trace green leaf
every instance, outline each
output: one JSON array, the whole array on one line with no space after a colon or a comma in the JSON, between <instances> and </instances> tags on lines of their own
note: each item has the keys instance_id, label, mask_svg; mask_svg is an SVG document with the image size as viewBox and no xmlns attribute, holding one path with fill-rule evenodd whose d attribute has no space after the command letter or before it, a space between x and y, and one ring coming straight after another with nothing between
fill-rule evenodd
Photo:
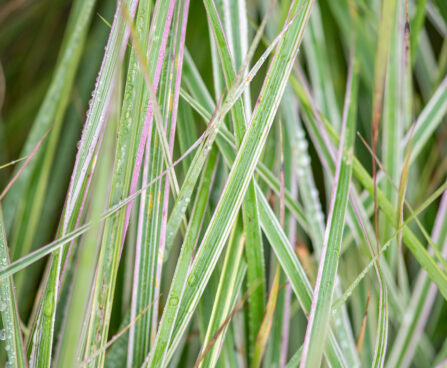
<instances>
[{"instance_id":1,"label":"green leaf","mask_svg":"<svg viewBox=\"0 0 447 368\"><path fill-rule=\"evenodd\" d=\"M0 281L0 311L3 324L3 329L0 330L1 340L5 340L5 347L8 357L7 367L27 367L27 361L23 341L20 318L18 313L18 309L13 278L9 277ZM3 219L3 213L0 205L0 262L2 267L6 267L9 262L9 256Z\"/></svg>"},{"instance_id":2,"label":"green leaf","mask_svg":"<svg viewBox=\"0 0 447 368\"><path fill-rule=\"evenodd\" d=\"M314 367L320 365L325 341L327 335L330 318L330 309L335 285L335 281L346 213L348 195L351 177L354 152L354 137L358 84L355 61L351 61L350 72L348 78L343 121L338 152L337 165L334 184L325 235L324 243L319 267L314 296L303 348L301 367ZM319 344L311 343L320 340Z\"/></svg>"}]
</instances>

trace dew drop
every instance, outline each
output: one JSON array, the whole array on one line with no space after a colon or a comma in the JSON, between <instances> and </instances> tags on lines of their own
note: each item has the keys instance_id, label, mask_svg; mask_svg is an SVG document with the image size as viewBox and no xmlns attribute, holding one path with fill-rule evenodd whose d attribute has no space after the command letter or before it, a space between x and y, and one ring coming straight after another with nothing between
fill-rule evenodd
<instances>
[{"instance_id":1,"label":"dew drop","mask_svg":"<svg viewBox=\"0 0 447 368\"><path fill-rule=\"evenodd\" d=\"M51 317L53 313L54 307L54 300L53 302L54 296L54 292L50 292L45 302L44 307L44 314L49 317Z\"/></svg>"},{"instance_id":2,"label":"dew drop","mask_svg":"<svg viewBox=\"0 0 447 368\"><path fill-rule=\"evenodd\" d=\"M0 332L0 340L3 341L6 339L6 333L5 329L1 329Z\"/></svg>"},{"instance_id":3,"label":"dew drop","mask_svg":"<svg viewBox=\"0 0 447 368\"><path fill-rule=\"evenodd\" d=\"M173 296L174 297L170 297L169 301L169 305L174 306L176 306L178 304L179 300L177 297Z\"/></svg>"},{"instance_id":4,"label":"dew drop","mask_svg":"<svg viewBox=\"0 0 447 368\"><path fill-rule=\"evenodd\" d=\"M318 221L323 222L324 222L324 215L320 212L319 211L316 215Z\"/></svg>"},{"instance_id":5,"label":"dew drop","mask_svg":"<svg viewBox=\"0 0 447 368\"><path fill-rule=\"evenodd\" d=\"M306 172L305 169L304 169L300 166L297 167L297 172L298 176L304 176Z\"/></svg>"},{"instance_id":6,"label":"dew drop","mask_svg":"<svg viewBox=\"0 0 447 368\"><path fill-rule=\"evenodd\" d=\"M308 144L306 140L300 140L298 144L299 147L302 151L307 150L308 146Z\"/></svg>"},{"instance_id":7,"label":"dew drop","mask_svg":"<svg viewBox=\"0 0 447 368\"><path fill-rule=\"evenodd\" d=\"M197 276L195 274L191 274L188 279L187 281L190 286L194 286L194 284L195 284L197 280Z\"/></svg>"},{"instance_id":8,"label":"dew drop","mask_svg":"<svg viewBox=\"0 0 447 368\"><path fill-rule=\"evenodd\" d=\"M309 156L305 155L301 157L299 162L300 162L301 165L305 167L309 165L310 164L310 160Z\"/></svg>"}]
</instances>

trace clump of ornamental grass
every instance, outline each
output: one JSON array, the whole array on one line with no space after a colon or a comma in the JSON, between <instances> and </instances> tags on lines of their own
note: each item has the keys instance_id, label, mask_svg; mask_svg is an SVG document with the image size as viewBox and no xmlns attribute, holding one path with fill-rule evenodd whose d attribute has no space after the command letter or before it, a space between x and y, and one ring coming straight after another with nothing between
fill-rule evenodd
<instances>
[{"instance_id":1,"label":"clump of ornamental grass","mask_svg":"<svg viewBox=\"0 0 447 368\"><path fill-rule=\"evenodd\" d=\"M9 1L0 10L0 365L10 367L367 367L441 367L447 365L447 163L446 154L447 70L447 8L443 0L338 0L249 1L245 0L69 0Z\"/></svg>"}]
</instances>

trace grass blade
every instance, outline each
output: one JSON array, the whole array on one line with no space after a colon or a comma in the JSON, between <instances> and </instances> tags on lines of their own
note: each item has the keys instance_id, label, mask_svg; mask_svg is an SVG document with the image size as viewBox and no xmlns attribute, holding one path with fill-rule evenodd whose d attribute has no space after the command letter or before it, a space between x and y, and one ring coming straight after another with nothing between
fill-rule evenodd
<instances>
[{"instance_id":1,"label":"grass blade","mask_svg":"<svg viewBox=\"0 0 447 368\"><path fill-rule=\"evenodd\" d=\"M3 324L3 328L0 332L2 338L5 342L5 347L8 357L8 361L5 366L12 367L27 367L27 361L23 341L20 318L18 313L18 309L13 278L9 277L8 279L3 279L0 283L0 311ZM0 205L0 261L3 268L9 263L9 257L2 210Z\"/></svg>"},{"instance_id":2,"label":"grass blade","mask_svg":"<svg viewBox=\"0 0 447 368\"><path fill-rule=\"evenodd\" d=\"M79 0L74 3L64 36L64 40L56 69L47 93L34 122L33 127L22 150L21 157L29 155L42 136L50 129L54 131L51 135L57 138L59 136L60 130L63 120L64 113L68 104L70 93L81 57L85 41L88 28L91 18L96 0ZM37 159L35 159L27 167L18 179L14 187L5 198L3 203L6 219L5 225L8 233L14 219L17 208L17 204L25 193L26 187L35 168ZM50 157L54 155L54 148L51 155L51 147L48 147ZM26 250L20 254L22 255L26 254Z\"/></svg>"},{"instance_id":3,"label":"grass blade","mask_svg":"<svg viewBox=\"0 0 447 368\"><path fill-rule=\"evenodd\" d=\"M358 86L353 61L351 63L347 86L343 124L338 155L335 179L324 243L316 284L315 293L305 339L300 367L312 367L319 366L321 362L324 344L311 344L311 341L325 341L328 328L334 285L343 231L352 168L354 135L356 111L357 90Z\"/></svg>"},{"instance_id":4,"label":"grass blade","mask_svg":"<svg viewBox=\"0 0 447 368\"><path fill-rule=\"evenodd\" d=\"M185 289L186 281L190 272L191 262L194 251L203 219L205 209L210 190L210 185L213 181L213 177L217 155L217 150L212 150L209 157L207 166L202 179L188 228L179 258L169 293L168 298L168 303L163 314L155 341L146 362L147 366L166 366L166 347L170 340L179 310L179 304Z\"/></svg>"},{"instance_id":5,"label":"grass blade","mask_svg":"<svg viewBox=\"0 0 447 368\"><path fill-rule=\"evenodd\" d=\"M266 134L273 120L274 114L285 87L285 82L291 69L293 59L297 52L313 3L307 1L303 3L304 8L293 22L278 46L275 56L270 67L270 71L265 81L260 100L254 111L251 122L245 136L226 184L225 190L220 199L213 217L202 241L187 281L188 285L182 300L182 307L176 322L176 331L177 335L173 337L171 345L175 347L179 338L183 332L191 314L186 311L193 310L209 278L229 232L229 227L234 221L239 205L242 200L266 138ZM289 13L293 15L299 8L299 4L294 1Z\"/></svg>"},{"instance_id":6,"label":"grass blade","mask_svg":"<svg viewBox=\"0 0 447 368\"><path fill-rule=\"evenodd\" d=\"M254 285L258 286L249 294L249 355L251 356L258 331L261 325L264 313L265 295L264 257L259 224L256 197L253 182L248 187L242 206L244 229L246 236L246 243L247 275L248 289L252 290ZM236 77L234 62L230 53L231 43L227 40L223 31L219 15L213 0L205 0L204 2L215 39L218 53L221 61L227 88L231 86ZM231 111L237 146L240 146L247 124L245 120L245 113L246 109L243 104L242 100L237 100ZM247 50L238 50L239 55ZM231 47L234 51L237 46Z\"/></svg>"},{"instance_id":7,"label":"grass blade","mask_svg":"<svg viewBox=\"0 0 447 368\"><path fill-rule=\"evenodd\" d=\"M92 297L91 316L87 333L87 341L84 356L88 357L96 352L106 342L109 326L115 285L122 246L128 223L129 209L118 216L107 220L104 226L102 241L95 280L95 286ZM150 119L133 107L134 104L138 105L145 102L144 81L142 74L137 73L135 69L130 69L126 93L136 93L125 100L121 124L121 134L118 141L116 158L109 201L109 205L112 206L134 189L140 168L142 151L147 136ZM154 26L151 36L158 37L158 42L152 43L148 51L149 68L156 90L160 74L161 66L167 42L167 35L172 20L173 4L169 7L158 7L160 12L155 11L158 24ZM149 2L141 2L140 11L148 18ZM89 364L104 364L104 352ZM136 69L138 64L136 51L132 60ZM138 18L144 23L138 25L142 28L149 23L143 18ZM130 125L133 119L140 123ZM132 79L136 73L136 80ZM152 113L149 107L148 114Z\"/></svg>"},{"instance_id":8,"label":"grass blade","mask_svg":"<svg viewBox=\"0 0 447 368\"><path fill-rule=\"evenodd\" d=\"M410 321L410 323L402 324L399 330L394 344L390 352L386 367L408 367L411 361L425 324L429 316L430 310L433 306L434 300L436 293L436 287L424 271L420 271L418 275L413 294L402 321ZM446 227L447 215L447 194L444 192L438 212L435 224L433 229L432 238L442 250L443 254L446 255L447 243L446 241L447 237Z\"/></svg>"},{"instance_id":9,"label":"grass blade","mask_svg":"<svg viewBox=\"0 0 447 368\"><path fill-rule=\"evenodd\" d=\"M246 269L246 263L242 257L245 244L245 237L242 233L242 227L239 220L236 224L230 237L229 243L226 254L217 292L217 296L213 306L211 317L203 344L203 348L212 343L213 345L205 355L200 365L204 367L215 366L217 361L226 332L226 328L222 329L219 327L223 326L227 316L229 316L234 308L236 299L232 296L240 289L240 283L241 279L239 275L244 273ZM220 332L218 338L212 339L218 331ZM206 350L200 353L205 353Z\"/></svg>"},{"instance_id":10,"label":"grass blade","mask_svg":"<svg viewBox=\"0 0 447 368\"><path fill-rule=\"evenodd\" d=\"M124 21L118 15L122 6L119 4L110 35L107 50L100 71L84 129L73 173L71 180L61 227L61 233L65 234L75 227L78 219L78 215L81 211L84 194L90 180L86 176L92 166L93 155L97 146L103 126L114 85L117 65L123 56L129 33ZM34 341L44 345L39 347L33 346L33 358L39 366L50 366L53 336L54 321L62 260L63 255L56 251L52 260L37 321ZM134 14L136 6L136 1L129 0L127 4Z\"/></svg>"}]
</instances>

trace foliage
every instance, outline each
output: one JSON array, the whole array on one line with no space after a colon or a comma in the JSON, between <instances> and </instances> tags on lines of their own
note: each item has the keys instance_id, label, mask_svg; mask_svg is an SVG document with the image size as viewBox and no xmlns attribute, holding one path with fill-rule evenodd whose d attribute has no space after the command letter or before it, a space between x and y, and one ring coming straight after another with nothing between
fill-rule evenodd
<instances>
[{"instance_id":1,"label":"foliage","mask_svg":"<svg viewBox=\"0 0 447 368\"><path fill-rule=\"evenodd\" d=\"M0 366L17 367L246 367L426 367L447 365L447 194L446 117L447 109L447 9L443 1L409 0L258 0L72 0L10 1L0 9Z\"/></svg>"}]
</instances>

